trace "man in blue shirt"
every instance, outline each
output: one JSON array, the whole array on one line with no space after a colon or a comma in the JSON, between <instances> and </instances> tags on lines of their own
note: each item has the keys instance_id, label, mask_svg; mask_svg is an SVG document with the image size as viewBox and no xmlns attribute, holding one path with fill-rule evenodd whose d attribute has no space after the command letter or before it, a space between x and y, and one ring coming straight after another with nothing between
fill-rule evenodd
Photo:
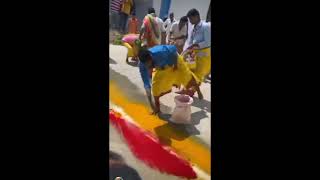
<instances>
[{"instance_id":1,"label":"man in blue shirt","mask_svg":"<svg viewBox=\"0 0 320 180\"><path fill-rule=\"evenodd\" d=\"M150 105L153 110L152 114L156 114L160 112L160 103L159 98L165 94L170 93L173 85L184 86L187 90L194 86L197 91L199 90L198 81L195 76L190 70L185 63L182 56L178 55L176 47L173 45L157 45L152 48L148 49L141 49L139 52L139 61L140 59L139 68L140 72L148 98ZM153 105L151 97L153 95L155 103L155 106ZM155 69L151 77L150 73L152 69ZM185 92L188 93L188 91Z\"/></svg>"}]
</instances>

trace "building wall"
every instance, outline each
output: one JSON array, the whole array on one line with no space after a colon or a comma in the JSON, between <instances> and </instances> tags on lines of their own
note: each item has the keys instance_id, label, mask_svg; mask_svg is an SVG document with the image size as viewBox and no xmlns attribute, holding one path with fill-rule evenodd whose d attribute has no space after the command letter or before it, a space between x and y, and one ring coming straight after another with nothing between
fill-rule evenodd
<instances>
[{"instance_id":1,"label":"building wall","mask_svg":"<svg viewBox=\"0 0 320 180\"><path fill-rule=\"evenodd\" d=\"M200 15L202 20L206 20L206 18L211 0L171 0L171 4L169 12L174 12L176 17L174 18L179 19L183 16L185 16L190 9L195 8L200 12ZM161 0L135 0L136 6L136 13L139 20L142 20L143 18L147 13L148 8L151 7L155 8L156 14L159 15L161 6Z\"/></svg>"},{"instance_id":2,"label":"building wall","mask_svg":"<svg viewBox=\"0 0 320 180\"><path fill-rule=\"evenodd\" d=\"M184 17L190 9L195 8L200 12L200 15L202 20L206 20L207 15L209 8L209 7L211 0L171 0L171 5L169 10L169 14L170 12L174 12L175 16L176 19L180 19L183 15ZM153 2L153 6L155 9L157 14L159 14L161 5L161 0L154 0Z\"/></svg>"},{"instance_id":3,"label":"building wall","mask_svg":"<svg viewBox=\"0 0 320 180\"><path fill-rule=\"evenodd\" d=\"M153 5L154 1L159 1L161 0L135 0L136 10L136 15L137 17L140 21L141 22L146 14L147 14L148 10L149 7L153 7ZM156 10L158 14L159 11Z\"/></svg>"}]
</instances>

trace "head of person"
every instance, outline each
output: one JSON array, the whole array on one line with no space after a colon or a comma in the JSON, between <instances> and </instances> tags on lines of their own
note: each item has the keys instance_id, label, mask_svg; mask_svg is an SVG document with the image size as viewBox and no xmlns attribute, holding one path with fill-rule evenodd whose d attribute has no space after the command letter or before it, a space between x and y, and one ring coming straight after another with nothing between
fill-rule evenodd
<instances>
[{"instance_id":1,"label":"head of person","mask_svg":"<svg viewBox=\"0 0 320 180\"><path fill-rule=\"evenodd\" d=\"M139 50L138 56L141 63L145 64L147 68L151 68L153 67L152 58L150 51L147 49L143 48Z\"/></svg>"},{"instance_id":2,"label":"head of person","mask_svg":"<svg viewBox=\"0 0 320 180\"><path fill-rule=\"evenodd\" d=\"M131 15L131 16L134 20L136 17L136 15L134 11Z\"/></svg>"},{"instance_id":3,"label":"head of person","mask_svg":"<svg viewBox=\"0 0 320 180\"><path fill-rule=\"evenodd\" d=\"M194 24L192 25L199 23L201 21L199 11L193 8L194 9L189 10L187 14L187 16L191 24Z\"/></svg>"},{"instance_id":4,"label":"head of person","mask_svg":"<svg viewBox=\"0 0 320 180\"><path fill-rule=\"evenodd\" d=\"M163 22L165 22L168 18L166 15L163 19Z\"/></svg>"},{"instance_id":5,"label":"head of person","mask_svg":"<svg viewBox=\"0 0 320 180\"><path fill-rule=\"evenodd\" d=\"M155 9L151 7L152 8L148 8L148 14L155 14Z\"/></svg>"},{"instance_id":6,"label":"head of person","mask_svg":"<svg viewBox=\"0 0 320 180\"><path fill-rule=\"evenodd\" d=\"M171 22L174 20L174 13L172 11L169 15Z\"/></svg>"},{"instance_id":7,"label":"head of person","mask_svg":"<svg viewBox=\"0 0 320 180\"><path fill-rule=\"evenodd\" d=\"M180 19L179 23L179 27L180 29L188 23L188 17L186 16L184 16Z\"/></svg>"}]
</instances>

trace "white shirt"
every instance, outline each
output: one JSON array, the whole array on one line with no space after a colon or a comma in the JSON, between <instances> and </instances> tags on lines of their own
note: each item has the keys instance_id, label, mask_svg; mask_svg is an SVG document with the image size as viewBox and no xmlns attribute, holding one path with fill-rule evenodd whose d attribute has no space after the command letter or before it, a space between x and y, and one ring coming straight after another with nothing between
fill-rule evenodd
<instances>
[{"instance_id":1,"label":"white shirt","mask_svg":"<svg viewBox=\"0 0 320 180\"><path fill-rule=\"evenodd\" d=\"M186 25L181 28L181 31L179 28L179 22L174 22L171 27L170 29L170 33L172 33L172 36L175 38L183 36L186 36L187 34L187 27Z\"/></svg>"},{"instance_id":2,"label":"white shirt","mask_svg":"<svg viewBox=\"0 0 320 180\"><path fill-rule=\"evenodd\" d=\"M170 32L167 36L167 44L169 43L170 35L171 34L172 34L171 38L177 38L182 36L186 36L187 34L187 27L186 25L181 28L181 31L179 28L179 22L174 22L171 27L169 32ZM183 47L185 40L186 39L179 39L175 40L176 45L180 46L182 45Z\"/></svg>"},{"instance_id":3,"label":"white shirt","mask_svg":"<svg viewBox=\"0 0 320 180\"><path fill-rule=\"evenodd\" d=\"M185 40L185 44L183 50L183 51L187 49L189 46L189 41L190 41L193 29L193 25L191 24L189 20L188 21L188 37L186 41Z\"/></svg>"},{"instance_id":4,"label":"white shirt","mask_svg":"<svg viewBox=\"0 0 320 180\"><path fill-rule=\"evenodd\" d=\"M173 23L178 22L174 19L171 23L171 21L169 17L164 23L164 27L166 31L167 36L168 35L170 31L171 27Z\"/></svg>"}]
</instances>

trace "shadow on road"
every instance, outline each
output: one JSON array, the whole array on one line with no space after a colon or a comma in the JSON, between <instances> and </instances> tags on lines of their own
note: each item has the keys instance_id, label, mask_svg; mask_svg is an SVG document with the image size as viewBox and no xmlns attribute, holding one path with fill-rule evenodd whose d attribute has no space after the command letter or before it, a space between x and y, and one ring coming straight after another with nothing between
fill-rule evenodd
<instances>
[{"instance_id":1,"label":"shadow on road","mask_svg":"<svg viewBox=\"0 0 320 180\"><path fill-rule=\"evenodd\" d=\"M127 165L122 156L112 151L109 151L109 178L110 180L114 180L117 177L121 177L125 180L143 180L135 169Z\"/></svg>"},{"instance_id":2,"label":"shadow on road","mask_svg":"<svg viewBox=\"0 0 320 180\"><path fill-rule=\"evenodd\" d=\"M109 64L117 64L117 62L111 58L109 56Z\"/></svg>"},{"instance_id":3,"label":"shadow on road","mask_svg":"<svg viewBox=\"0 0 320 180\"><path fill-rule=\"evenodd\" d=\"M204 99L200 100L196 97L193 97L194 101L192 104L192 106L200 108L202 110L204 110L210 113L211 113L211 102L208 101Z\"/></svg>"},{"instance_id":4,"label":"shadow on road","mask_svg":"<svg viewBox=\"0 0 320 180\"><path fill-rule=\"evenodd\" d=\"M159 126L155 128L154 129L161 143L168 146L171 146L172 142L171 138L172 139L179 141L182 141L191 136L200 134L200 131L192 124L188 125L180 124L175 124L169 121L169 118L172 116L169 114L162 114L158 116L165 121L167 121L167 123L163 125Z\"/></svg>"},{"instance_id":5,"label":"shadow on road","mask_svg":"<svg viewBox=\"0 0 320 180\"><path fill-rule=\"evenodd\" d=\"M191 121L192 125L198 125L200 123L200 119L201 120L208 117L205 111L201 110L202 111L198 111L191 114Z\"/></svg>"}]
</instances>

